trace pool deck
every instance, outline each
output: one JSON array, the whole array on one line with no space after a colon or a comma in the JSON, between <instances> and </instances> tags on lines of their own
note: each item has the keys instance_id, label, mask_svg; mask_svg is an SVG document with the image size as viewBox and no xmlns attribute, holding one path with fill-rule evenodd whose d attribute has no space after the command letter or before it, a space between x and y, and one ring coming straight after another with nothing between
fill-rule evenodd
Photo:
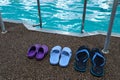
<instances>
[{"instance_id":1,"label":"pool deck","mask_svg":"<svg viewBox=\"0 0 120 80\"><path fill-rule=\"evenodd\" d=\"M98 47L101 51L102 50L104 45L105 37L104 35L97 35L82 37L58 34L54 33L50 33L42 32L27 30L24 26L23 24L13 23L5 22L5 27L6 25L8 32L5 34L1 34L0 32L0 80L120 80L120 37L116 37L112 36L111 38L111 42L109 48L110 52L109 54L105 54L105 56L107 59L106 65L105 68L105 76L99 78L94 76L90 74L90 66L91 68L90 58L88 62L88 67L86 72L85 73L81 73L74 70L73 66L75 53L78 48L83 45L87 45L90 49ZM66 68L61 68L59 65L55 66L50 65L49 60L49 54L52 47L57 46L55 45L59 45L63 47L65 47L66 46L71 48L72 50L73 51L71 60L68 67ZM49 48L49 52L48 54L44 59L40 61L36 61L36 59L28 59L26 56L27 51L30 46L37 43L44 44L46 44ZM1 28L0 31L1 33Z\"/></svg>"}]
</instances>

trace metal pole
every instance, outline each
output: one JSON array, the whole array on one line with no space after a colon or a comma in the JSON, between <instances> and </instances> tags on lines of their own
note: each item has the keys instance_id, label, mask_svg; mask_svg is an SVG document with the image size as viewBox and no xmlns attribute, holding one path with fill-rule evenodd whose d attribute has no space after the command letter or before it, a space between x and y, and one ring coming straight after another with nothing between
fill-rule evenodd
<instances>
[{"instance_id":1,"label":"metal pole","mask_svg":"<svg viewBox=\"0 0 120 80\"><path fill-rule=\"evenodd\" d=\"M106 38L103 50L101 51L104 53L109 53L108 46L109 48L110 38L111 34L114 20L115 15L118 3L118 0L114 0L114 1L111 14L109 26Z\"/></svg>"},{"instance_id":2,"label":"metal pole","mask_svg":"<svg viewBox=\"0 0 120 80\"><path fill-rule=\"evenodd\" d=\"M38 9L38 13L40 25L40 28L42 28L42 22L41 15L40 2L41 1L37 0Z\"/></svg>"},{"instance_id":3,"label":"metal pole","mask_svg":"<svg viewBox=\"0 0 120 80\"><path fill-rule=\"evenodd\" d=\"M38 12L39 20L39 24L33 25L33 27L40 26L41 29L42 27L42 21L41 14L40 1L38 0L37 1Z\"/></svg>"},{"instance_id":4,"label":"metal pole","mask_svg":"<svg viewBox=\"0 0 120 80\"><path fill-rule=\"evenodd\" d=\"M83 11L82 22L81 29L81 33L84 33L84 24L85 20L86 12L87 0L84 0L84 6Z\"/></svg>"},{"instance_id":5,"label":"metal pole","mask_svg":"<svg viewBox=\"0 0 120 80\"><path fill-rule=\"evenodd\" d=\"M40 1L38 0L37 1L38 12L39 20L39 24L33 25L33 27L37 26L41 26L39 27L42 28L42 23L41 12L40 5Z\"/></svg>"},{"instance_id":6,"label":"metal pole","mask_svg":"<svg viewBox=\"0 0 120 80\"><path fill-rule=\"evenodd\" d=\"M0 12L0 24L2 31L3 35L4 34L8 31L5 29L4 23L2 19L2 16Z\"/></svg>"}]
</instances>

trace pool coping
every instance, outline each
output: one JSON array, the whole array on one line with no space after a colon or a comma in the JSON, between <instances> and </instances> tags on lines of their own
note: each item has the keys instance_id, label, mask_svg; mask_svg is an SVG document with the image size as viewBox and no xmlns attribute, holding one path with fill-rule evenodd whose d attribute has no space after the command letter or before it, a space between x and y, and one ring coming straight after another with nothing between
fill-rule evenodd
<instances>
[{"instance_id":1,"label":"pool coping","mask_svg":"<svg viewBox=\"0 0 120 80\"><path fill-rule=\"evenodd\" d=\"M34 31L38 31L42 32L51 33L58 34L71 36L82 37L90 36L97 35L107 35L107 32L101 31L99 31L87 32L80 34L82 33L78 33L68 32L56 30L46 29L41 28L43 29L38 30L30 24L28 22L20 20L15 20L5 19L3 18L4 23L5 22L14 23L23 24L25 27L26 28L29 30ZM112 32L111 36L118 37L120 37L120 34L118 33L114 33Z\"/></svg>"}]
</instances>

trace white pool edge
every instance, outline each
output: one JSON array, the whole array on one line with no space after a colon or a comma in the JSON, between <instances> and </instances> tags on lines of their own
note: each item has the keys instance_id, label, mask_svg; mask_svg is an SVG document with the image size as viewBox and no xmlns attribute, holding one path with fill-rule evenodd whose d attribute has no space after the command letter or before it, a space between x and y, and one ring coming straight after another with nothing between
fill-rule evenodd
<instances>
[{"instance_id":1,"label":"white pool edge","mask_svg":"<svg viewBox=\"0 0 120 80\"><path fill-rule=\"evenodd\" d=\"M101 31L100 31L86 32L82 34L80 33L75 33L62 31L56 30L46 29L42 29L38 30L30 24L27 22L19 20L15 20L3 19L4 22L8 22L13 23L23 24L28 30L37 31L49 33L59 34L71 36L82 37L88 36L99 35L107 35L107 32ZM112 32L111 36L118 37L120 37L120 34L118 33L114 33Z\"/></svg>"}]
</instances>

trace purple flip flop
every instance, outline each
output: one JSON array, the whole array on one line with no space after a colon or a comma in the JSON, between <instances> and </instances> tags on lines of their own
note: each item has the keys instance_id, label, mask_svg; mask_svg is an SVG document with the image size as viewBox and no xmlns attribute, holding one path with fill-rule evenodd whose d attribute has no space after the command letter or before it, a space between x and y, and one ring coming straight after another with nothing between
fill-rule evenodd
<instances>
[{"instance_id":1,"label":"purple flip flop","mask_svg":"<svg viewBox=\"0 0 120 80\"><path fill-rule=\"evenodd\" d=\"M45 45L41 45L38 50L37 54L36 55L36 59L39 60L43 59L44 57L48 52L48 47Z\"/></svg>"},{"instance_id":2,"label":"purple flip flop","mask_svg":"<svg viewBox=\"0 0 120 80\"><path fill-rule=\"evenodd\" d=\"M32 58L35 57L36 53L37 55L38 49L42 46L39 44L34 44L36 45L32 45L28 50L27 55L28 58Z\"/></svg>"}]
</instances>

